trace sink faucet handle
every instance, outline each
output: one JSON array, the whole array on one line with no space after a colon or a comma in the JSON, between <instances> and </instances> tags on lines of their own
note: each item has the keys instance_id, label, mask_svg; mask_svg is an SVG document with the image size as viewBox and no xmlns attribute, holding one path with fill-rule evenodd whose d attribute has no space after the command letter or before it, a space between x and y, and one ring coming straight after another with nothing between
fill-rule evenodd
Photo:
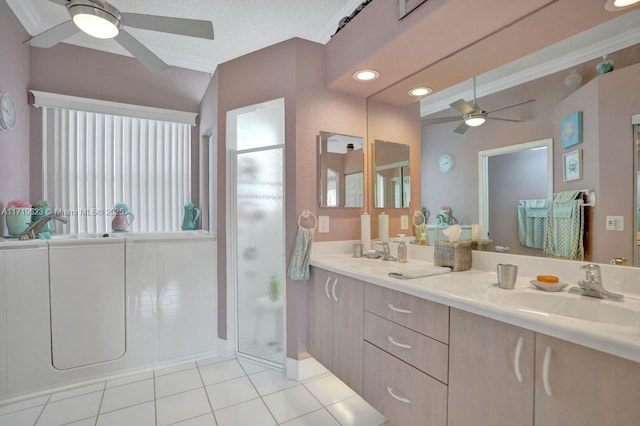
<instances>
[{"instance_id":1,"label":"sink faucet handle","mask_svg":"<svg viewBox=\"0 0 640 426\"><path fill-rule=\"evenodd\" d=\"M390 252L390 250L389 243L384 241L382 242L378 242L376 243L382 245L383 249L383 251L385 254L389 254Z\"/></svg>"},{"instance_id":2,"label":"sink faucet handle","mask_svg":"<svg viewBox=\"0 0 640 426\"><path fill-rule=\"evenodd\" d=\"M600 266L592 263L585 265L581 266L581 269L585 271L585 276L587 281L589 281L601 283L601 270Z\"/></svg>"}]
</instances>

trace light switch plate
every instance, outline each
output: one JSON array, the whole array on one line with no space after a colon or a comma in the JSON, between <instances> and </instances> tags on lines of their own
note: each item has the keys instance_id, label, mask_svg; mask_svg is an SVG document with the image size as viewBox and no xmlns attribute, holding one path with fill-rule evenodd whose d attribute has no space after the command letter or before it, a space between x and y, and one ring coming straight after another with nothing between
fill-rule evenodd
<instances>
[{"instance_id":1,"label":"light switch plate","mask_svg":"<svg viewBox=\"0 0 640 426\"><path fill-rule=\"evenodd\" d=\"M613 231L624 231L624 217L622 216L606 216L606 230Z\"/></svg>"},{"instance_id":2,"label":"light switch plate","mask_svg":"<svg viewBox=\"0 0 640 426\"><path fill-rule=\"evenodd\" d=\"M318 228L318 232L321 233L329 233L330 229L330 217L328 216L319 216L318 221L319 221Z\"/></svg>"},{"instance_id":3,"label":"light switch plate","mask_svg":"<svg viewBox=\"0 0 640 426\"><path fill-rule=\"evenodd\" d=\"M409 229L408 220L408 215L401 215L401 226L400 224L401 230L407 230Z\"/></svg>"}]
</instances>

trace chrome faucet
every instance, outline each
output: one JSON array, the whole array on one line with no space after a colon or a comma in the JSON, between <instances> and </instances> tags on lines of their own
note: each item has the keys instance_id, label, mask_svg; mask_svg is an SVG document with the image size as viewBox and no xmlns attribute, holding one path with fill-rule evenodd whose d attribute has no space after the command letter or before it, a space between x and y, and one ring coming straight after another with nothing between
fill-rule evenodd
<instances>
[{"instance_id":1,"label":"chrome faucet","mask_svg":"<svg viewBox=\"0 0 640 426\"><path fill-rule=\"evenodd\" d=\"M624 301L624 295L608 291L603 287L601 275L600 266L593 264L589 264L581 267L582 270L584 270L586 275L584 280L578 280L578 287L573 287L568 291L571 293L615 301Z\"/></svg>"},{"instance_id":2,"label":"chrome faucet","mask_svg":"<svg viewBox=\"0 0 640 426\"><path fill-rule=\"evenodd\" d=\"M377 251L376 249L376 252L382 260L390 261L394 261L397 259L391 255L390 250L389 243L387 242L378 242L376 243L382 245L383 250L381 251Z\"/></svg>"},{"instance_id":3,"label":"chrome faucet","mask_svg":"<svg viewBox=\"0 0 640 426\"><path fill-rule=\"evenodd\" d=\"M59 215L53 214L49 214L39 219L35 222L31 223L18 239L23 240L37 239L39 234L41 233L45 225L51 220L57 220L63 223L67 223L68 221L66 217Z\"/></svg>"}]
</instances>

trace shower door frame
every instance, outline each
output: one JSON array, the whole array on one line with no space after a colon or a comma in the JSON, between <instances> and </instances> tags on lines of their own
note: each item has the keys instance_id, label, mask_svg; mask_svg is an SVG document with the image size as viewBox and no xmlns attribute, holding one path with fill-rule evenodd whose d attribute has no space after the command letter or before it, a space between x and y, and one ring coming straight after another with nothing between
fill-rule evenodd
<instances>
[{"instance_id":1,"label":"shower door frame","mask_svg":"<svg viewBox=\"0 0 640 426\"><path fill-rule=\"evenodd\" d=\"M240 150L237 149L237 130L235 122L230 118L230 113L237 115L271 106L282 105L284 123L285 102L283 97L261 103L238 108L226 112L226 199L226 217L227 283L227 339L228 349L233 355L252 360L280 369L285 370L287 362L287 346L286 273L286 182L285 178L286 138L280 144ZM283 307L282 335L283 340L284 356L282 364L261 358L239 351L238 285L237 232L238 223L236 206L237 200L237 158L238 154L270 150L281 149L283 161L282 169L283 185L282 192L283 214L282 220L284 233L282 250L285 255L283 266L284 278L282 287Z\"/></svg>"}]
</instances>

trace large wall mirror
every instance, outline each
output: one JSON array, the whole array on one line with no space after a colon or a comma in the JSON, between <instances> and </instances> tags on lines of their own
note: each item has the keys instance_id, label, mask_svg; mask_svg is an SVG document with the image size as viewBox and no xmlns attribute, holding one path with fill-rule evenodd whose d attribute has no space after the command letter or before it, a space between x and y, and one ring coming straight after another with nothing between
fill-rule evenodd
<instances>
[{"instance_id":1,"label":"large wall mirror","mask_svg":"<svg viewBox=\"0 0 640 426\"><path fill-rule=\"evenodd\" d=\"M544 251L522 247L518 240L517 206L520 199L551 198L552 194L573 190L589 190L597 194L597 203L588 209L588 222L585 228L585 260L607 263L616 258L624 258L623 266L638 265L637 244L640 227L636 200L635 143L631 117L640 111L640 9L608 16L591 28L552 45L517 56L504 54L505 39L544 14L545 8L504 29L371 97L368 101L402 107L414 102L407 94L410 88L420 85L430 86L435 93L420 99L421 141L421 168L411 173L421 184L419 204L432 212L427 224L437 224L436 214L442 206L448 206L459 223L465 226L485 221L490 234L484 236L495 240L491 248L508 246L513 254L545 256ZM524 160L514 157L499 166L502 170L496 184L486 183L489 195L511 190L515 199L499 205L489 197L484 201L488 217L482 218L479 152L552 139L547 152L533 150L528 153L552 162L549 170L528 167L539 160ZM461 99L472 105L474 100L474 76L477 103L488 116L484 124L477 127L463 126L464 107L455 102ZM563 140L562 121L576 112L582 113L581 141L570 146ZM563 158L577 149L581 155L580 176L576 179L565 179ZM605 230L607 216L623 216L625 225L622 231ZM455 159L455 168L446 173L438 169L438 160L445 153ZM607 67L607 61L614 63L614 70L602 74L597 71ZM535 193L525 193L525 187L532 189ZM552 185L548 185L547 178L553 176ZM501 49L500 55L490 53Z\"/></svg>"},{"instance_id":2,"label":"large wall mirror","mask_svg":"<svg viewBox=\"0 0 640 426\"><path fill-rule=\"evenodd\" d=\"M375 140L374 147L375 169L375 207L387 209L392 208L408 208L410 201L410 147L404 144L379 140Z\"/></svg>"},{"instance_id":3,"label":"large wall mirror","mask_svg":"<svg viewBox=\"0 0 640 426\"><path fill-rule=\"evenodd\" d=\"M364 156L363 151L364 139L360 137L329 132L322 130L318 136L318 165L319 203L320 207L364 208Z\"/></svg>"}]
</instances>

